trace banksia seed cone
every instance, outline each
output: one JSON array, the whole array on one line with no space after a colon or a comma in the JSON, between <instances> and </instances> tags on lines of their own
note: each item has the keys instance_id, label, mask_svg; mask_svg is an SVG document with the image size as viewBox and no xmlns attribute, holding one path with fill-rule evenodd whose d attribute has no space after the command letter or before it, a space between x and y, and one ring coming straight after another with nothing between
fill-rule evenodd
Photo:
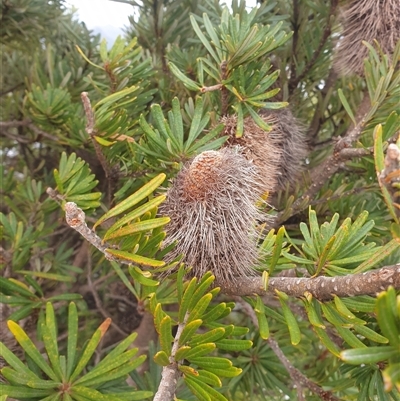
<instances>
[{"instance_id":1,"label":"banksia seed cone","mask_svg":"<svg viewBox=\"0 0 400 401\"><path fill-rule=\"evenodd\" d=\"M244 154L248 160L252 160L258 169L260 182L263 192L275 192L281 189L285 189L288 183L291 184L298 178L301 171L302 162L307 153L307 149L305 133L303 127L288 108L279 110L261 110L260 115L268 124L272 126L272 130L267 132L258 126L251 117L247 117L244 121L244 131L241 138L235 138L237 120L236 116L232 115L223 118L221 122L225 124L225 130L224 134L231 136L226 145L228 146L239 144L244 150Z\"/></svg>"},{"instance_id":2,"label":"banksia seed cone","mask_svg":"<svg viewBox=\"0 0 400 401\"><path fill-rule=\"evenodd\" d=\"M384 53L392 55L397 42L400 38L400 4L399 0L352 0L342 13L343 24L344 26L343 37L340 41L335 57L335 66L338 72L344 75L352 74L353 73L362 75L364 67L364 60L368 55L368 48L361 43L364 41L371 43L376 39L380 45Z\"/></svg>"},{"instance_id":3,"label":"banksia seed cone","mask_svg":"<svg viewBox=\"0 0 400 401\"><path fill-rule=\"evenodd\" d=\"M224 148L220 151L206 151L194 158L192 162L184 166L168 191L166 201L160 206L160 212L170 217L171 221L167 226L166 246L177 240L177 246L167 256L167 262L174 260L179 254L183 254L183 262L192 267L191 274L201 278L208 270L214 274L218 285L231 284L244 276L254 274L252 267L257 263L258 257L257 251L255 222L260 216L255 204L262 192L255 166L242 155L240 148Z\"/></svg>"}]
</instances>

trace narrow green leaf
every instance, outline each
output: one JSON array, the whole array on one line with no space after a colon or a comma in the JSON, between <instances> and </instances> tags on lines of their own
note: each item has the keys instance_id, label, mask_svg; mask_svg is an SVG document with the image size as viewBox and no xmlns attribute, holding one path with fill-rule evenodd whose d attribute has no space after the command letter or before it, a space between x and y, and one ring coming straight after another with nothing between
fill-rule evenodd
<instances>
[{"instance_id":1,"label":"narrow green leaf","mask_svg":"<svg viewBox=\"0 0 400 401\"><path fill-rule=\"evenodd\" d=\"M82 354L80 359L77 364L75 369L71 375L69 380L72 382L75 380L85 367L89 361L93 354L101 339L107 330L111 323L111 319L107 318L99 327L92 336L86 346Z\"/></svg>"},{"instance_id":2,"label":"narrow green leaf","mask_svg":"<svg viewBox=\"0 0 400 401\"><path fill-rule=\"evenodd\" d=\"M336 295L334 295L334 301L336 308L340 314L344 316L348 319L355 319L356 317L347 307L343 301Z\"/></svg>"},{"instance_id":3,"label":"narrow green leaf","mask_svg":"<svg viewBox=\"0 0 400 401\"><path fill-rule=\"evenodd\" d=\"M334 355L338 357L339 357L340 353L339 349L336 345L330 338L327 334L325 330L319 327L315 326L314 325L314 330L317 334L321 341L330 352Z\"/></svg>"},{"instance_id":4,"label":"narrow green leaf","mask_svg":"<svg viewBox=\"0 0 400 401\"><path fill-rule=\"evenodd\" d=\"M179 308L178 317L179 322L183 322L187 311L190 304L191 299L196 289L197 285L197 278L193 277L187 286L182 298L182 301Z\"/></svg>"},{"instance_id":5,"label":"narrow green leaf","mask_svg":"<svg viewBox=\"0 0 400 401\"><path fill-rule=\"evenodd\" d=\"M136 355L139 349L135 348L127 351L114 357L113 359L108 358L107 362L106 364L102 363L101 366L96 365L91 371L79 379L74 382L77 384L88 386L93 386L92 380L101 376L103 376L101 380L104 381L110 381L109 376L112 372L110 371L116 370L120 368ZM88 383L91 382L91 384Z\"/></svg>"},{"instance_id":6,"label":"narrow green leaf","mask_svg":"<svg viewBox=\"0 0 400 401\"><path fill-rule=\"evenodd\" d=\"M57 382L58 380L57 376L55 373L47 363L41 354L25 332L20 326L13 321L9 320L7 323L9 329L12 333L18 342L24 350L32 359L39 367L42 371L46 373L48 377Z\"/></svg>"},{"instance_id":7,"label":"narrow green leaf","mask_svg":"<svg viewBox=\"0 0 400 401\"><path fill-rule=\"evenodd\" d=\"M191 340L193 336L199 327L202 325L203 321L200 319L196 319L186 324L183 330L179 339L179 345L185 345L187 341Z\"/></svg>"},{"instance_id":8,"label":"narrow green leaf","mask_svg":"<svg viewBox=\"0 0 400 401\"><path fill-rule=\"evenodd\" d=\"M377 347L372 347L356 349L351 349L345 350L340 353L340 358L346 363L359 365L362 364L368 364L382 362L387 360L392 357L395 352L397 352L396 347L390 346L375 346Z\"/></svg>"},{"instance_id":9,"label":"narrow green leaf","mask_svg":"<svg viewBox=\"0 0 400 401\"><path fill-rule=\"evenodd\" d=\"M196 306L204 294L210 286L214 281L215 277L213 276L211 272L207 272L201 279L198 284L196 289L192 296L189 304L188 309L190 311Z\"/></svg>"},{"instance_id":10,"label":"narrow green leaf","mask_svg":"<svg viewBox=\"0 0 400 401\"><path fill-rule=\"evenodd\" d=\"M285 298L285 294L277 290L276 291L278 295L281 306L289 331L291 342L294 345L300 344L299 343L301 339L301 332L296 319L289 307L287 306Z\"/></svg>"},{"instance_id":11,"label":"narrow green leaf","mask_svg":"<svg viewBox=\"0 0 400 401\"><path fill-rule=\"evenodd\" d=\"M269 338L269 328L268 321L266 317L264 309L264 305L261 299L258 295L256 295L256 299L255 312L258 322L259 326L259 330L261 338L265 339L265 340Z\"/></svg>"},{"instance_id":12,"label":"narrow green leaf","mask_svg":"<svg viewBox=\"0 0 400 401\"><path fill-rule=\"evenodd\" d=\"M269 270L268 271L271 277L273 273L279 259L281 255L283 240L285 233L285 229L282 225L279 229L276 236L272 255L269 266Z\"/></svg>"},{"instance_id":13,"label":"narrow green leaf","mask_svg":"<svg viewBox=\"0 0 400 401\"><path fill-rule=\"evenodd\" d=\"M199 344L213 342L217 341L221 339L225 336L225 329L222 327L218 327L206 332L207 333L193 335L192 337L187 340L189 345L193 347L197 346Z\"/></svg>"},{"instance_id":14,"label":"narrow green leaf","mask_svg":"<svg viewBox=\"0 0 400 401\"><path fill-rule=\"evenodd\" d=\"M39 379L39 377L24 364L18 357L14 355L14 353L9 350L4 343L0 342L0 355L14 370L30 377L33 379Z\"/></svg>"},{"instance_id":15,"label":"narrow green leaf","mask_svg":"<svg viewBox=\"0 0 400 401\"><path fill-rule=\"evenodd\" d=\"M240 351L246 350L252 347L253 343L252 341L248 340L238 340L228 339L224 339L219 341L215 342L217 348L222 350L239 352Z\"/></svg>"},{"instance_id":16,"label":"narrow green leaf","mask_svg":"<svg viewBox=\"0 0 400 401\"><path fill-rule=\"evenodd\" d=\"M192 348L186 353L184 359L191 361L196 358L205 356L206 355L212 352L217 348L215 343L203 343Z\"/></svg>"},{"instance_id":17,"label":"narrow green leaf","mask_svg":"<svg viewBox=\"0 0 400 401\"><path fill-rule=\"evenodd\" d=\"M6 385L0 382L0 387L2 394L7 394L9 397L17 399L30 399L34 397L37 398L43 399L55 391L51 389L42 390L44 389L35 389L18 386Z\"/></svg>"},{"instance_id":18,"label":"narrow green leaf","mask_svg":"<svg viewBox=\"0 0 400 401\"><path fill-rule=\"evenodd\" d=\"M167 315L161 320L159 328L159 339L161 347L162 350L169 356L171 355L172 343L173 339L172 332L172 325L170 316Z\"/></svg>"},{"instance_id":19,"label":"narrow green leaf","mask_svg":"<svg viewBox=\"0 0 400 401\"><path fill-rule=\"evenodd\" d=\"M347 113L351 119L354 125L358 124L357 123L355 119L354 115L349 104L346 99L341 88L338 89L338 94L341 101Z\"/></svg>"},{"instance_id":20,"label":"narrow green leaf","mask_svg":"<svg viewBox=\"0 0 400 401\"><path fill-rule=\"evenodd\" d=\"M126 261L131 263L140 265L144 266L159 267L163 267L165 264L165 262L149 258L128 252L124 251L120 251L115 249L107 248L106 250L107 254L109 254L117 258L118 259Z\"/></svg>"},{"instance_id":21,"label":"narrow green leaf","mask_svg":"<svg viewBox=\"0 0 400 401\"><path fill-rule=\"evenodd\" d=\"M169 62L168 65L170 69L170 70L175 76L177 78L183 83L185 87L192 91L198 92L201 90L201 86L181 72L177 66L171 62Z\"/></svg>"},{"instance_id":22,"label":"narrow green leaf","mask_svg":"<svg viewBox=\"0 0 400 401\"><path fill-rule=\"evenodd\" d=\"M313 326L318 327L324 329L326 327L323 322L316 310L316 305L314 300L311 300L305 299L303 300L307 315L310 322Z\"/></svg>"},{"instance_id":23,"label":"narrow green leaf","mask_svg":"<svg viewBox=\"0 0 400 401\"><path fill-rule=\"evenodd\" d=\"M203 322L207 322L207 323L215 321L226 315L226 312L230 313L231 309L227 307L226 303L223 302L213 307L207 312L202 316L202 318Z\"/></svg>"},{"instance_id":24,"label":"narrow green leaf","mask_svg":"<svg viewBox=\"0 0 400 401\"><path fill-rule=\"evenodd\" d=\"M139 295L135 289L132 285L128 278L124 272L119 265L119 264L113 261L111 261L111 264L117 274L121 280L134 296L137 299L139 299Z\"/></svg>"},{"instance_id":25,"label":"narrow green leaf","mask_svg":"<svg viewBox=\"0 0 400 401\"><path fill-rule=\"evenodd\" d=\"M170 364L169 357L166 353L166 352L161 350L154 355L153 360L159 365L163 366L167 366Z\"/></svg>"},{"instance_id":26,"label":"narrow green leaf","mask_svg":"<svg viewBox=\"0 0 400 401\"><path fill-rule=\"evenodd\" d=\"M353 274L357 274L369 270L374 267L378 265L381 261L387 257L393 252L400 247L400 244L394 239L388 243L380 248L379 252L376 252L367 260L359 265L357 268L353 270Z\"/></svg>"},{"instance_id":27,"label":"narrow green leaf","mask_svg":"<svg viewBox=\"0 0 400 401\"><path fill-rule=\"evenodd\" d=\"M212 293L207 293L202 297L190 313L189 315L188 322L201 318L207 308L213 297Z\"/></svg>"},{"instance_id":28,"label":"narrow green leaf","mask_svg":"<svg viewBox=\"0 0 400 401\"><path fill-rule=\"evenodd\" d=\"M44 272L33 271L29 271L21 270L22 271L18 271L18 273L25 275L36 277L44 278L44 279L57 281L64 282L74 282L76 279L73 277L59 274Z\"/></svg>"},{"instance_id":29,"label":"narrow green leaf","mask_svg":"<svg viewBox=\"0 0 400 401\"><path fill-rule=\"evenodd\" d=\"M141 284L150 287L155 287L161 284L157 281L149 278L144 275L146 272L141 271L137 266L129 266L128 270L133 279L140 283Z\"/></svg>"},{"instance_id":30,"label":"narrow green leaf","mask_svg":"<svg viewBox=\"0 0 400 401\"><path fill-rule=\"evenodd\" d=\"M199 400L204 401L212 401L211 396L206 392L204 388L206 386L198 384L198 382L193 380L193 378L189 376L184 376L184 380L187 386L190 390Z\"/></svg>"},{"instance_id":31,"label":"narrow green leaf","mask_svg":"<svg viewBox=\"0 0 400 401\"><path fill-rule=\"evenodd\" d=\"M400 318L395 316L393 305L396 305L395 294L390 298L390 293L395 291L391 288L387 291L383 292L378 295L376 305L376 312L378 324L382 331L382 333L389 341L392 346L400 346L400 332L398 324L396 321Z\"/></svg>"},{"instance_id":32,"label":"narrow green leaf","mask_svg":"<svg viewBox=\"0 0 400 401\"><path fill-rule=\"evenodd\" d=\"M354 325L354 330L366 338L370 339L372 341L383 344L387 344L389 341L387 338L379 334L375 331L365 326L360 325L356 324L358 325Z\"/></svg>"},{"instance_id":33,"label":"narrow green leaf","mask_svg":"<svg viewBox=\"0 0 400 401\"><path fill-rule=\"evenodd\" d=\"M67 367L66 369L67 373L66 378L69 380L72 372L75 366L75 359L77 343L78 329L78 320L77 309L75 303L71 302L68 309L68 328L67 351Z\"/></svg>"},{"instance_id":34,"label":"narrow green leaf","mask_svg":"<svg viewBox=\"0 0 400 401\"><path fill-rule=\"evenodd\" d=\"M150 181L137 191L121 202L116 206L110 210L97 221L93 227L94 228L96 227L106 220L110 218L118 215L124 212L135 205L148 196L161 185L164 181L166 177L165 173L161 173Z\"/></svg>"},{"instance_id":35,"label":"narrow green leaf","mask_svg":"<svg viewBox=\"0 0 400 401\"><path fill-rule=\"evenodd\" d=\"M152 199L147 202L121 218L114 224L108 229L104 236L106 238L113 232L124 225L127 224L141 216L147 212L152 210L158 206L166 199L166 195L161 195Z\"/></svg>"},{"instance_id":36,"label":"narrow green leaf","mask_svg":"<svg viewBox=\"0 0 400 401\"><path fill-rule=\"evenodd\" d=\"M242 369L231 366L230 368L219 368L209 367L205 368L210 372L213 373L218 376L223 377L232 378L237 376L241 374L242 373Z\"/></svg>"},{"instance_id":37,"label":"narrow green leaf","mask_svg":"<svg viewBox=\"0 0 400 401\"><path fill-rule=\"evenodd\" d=\"M206 356L208 357L202 357L192 358L191 361L194 364L202 368L209 370L210 368L217 369L228 369L232 367L232 362L226 358L216 357Z\"/></svg>"}]
</instances>

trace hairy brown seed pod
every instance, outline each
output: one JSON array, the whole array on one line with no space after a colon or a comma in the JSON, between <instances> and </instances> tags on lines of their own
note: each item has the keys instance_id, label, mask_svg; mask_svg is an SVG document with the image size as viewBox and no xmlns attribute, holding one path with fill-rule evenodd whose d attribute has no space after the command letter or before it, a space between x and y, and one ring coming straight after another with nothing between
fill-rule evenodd
<instances>
[{"instance_id":1,"label":"hairy brown seed pod","mask_svg":"<svg viewBox=\"0 0 400 401\"><path fill-rule=\"evenodd\" d=\"M334 64L337 71L343 75L356 74L362 75L364 68L364 60L368 55L368 48L362 44L362 40L372 44L376 38L384 53L392 55L397 42L400 38L400 4L399 0L354 0L342 9L342 17L344 29L336 52Z\"/></svg>"},{"instance_id":2,"label":"hairy brown seed pod","mask_svg":"<svg viewBox=\"0 0 400 401\"><path fill-rule=\"evenodd\" d=\"M235 115L224 117L221 122L225 124L225 129L224 134L230 136L226 146L230 146L238 144L243 147L245 156L248 160L252 160L258 169L262 188L264 192L275 192L281 189L285 189L288 184L294 183L299 176L303 159L306 157L307 151L306 137L303 127L288 108L278 110L261 110L260 115L268 124L272 126L272 130L267 132L258 126L251 117L247 117L244 121L244 130L242 138L235 138L237 119Z\"/></svg>"},{"instance_id":3,"label":"hairy brown seed pod","mask_svg":"<svg viewBox=\"0 0 400 401\"><path fill-rule=\"evenodd\" d=\"M244 276L256 274L252 267L257 263L258 257L256 244L257 240L255 222L260 216L256 203L262 192L257 171L254 165L241 154L240 147L222 149L221 151L205 151L186 164L176 178L168 191L166 201L160 206L160 213L170 216L171 222L166 226L167 234L165 246L177 241L177 245L167 256L167 262L174 260L178 255L183 254L183 261L192 268L191 274L199 278L209 270L216 276L216 283L220 285L235 282Z\"/></svg>"}]
</instances>

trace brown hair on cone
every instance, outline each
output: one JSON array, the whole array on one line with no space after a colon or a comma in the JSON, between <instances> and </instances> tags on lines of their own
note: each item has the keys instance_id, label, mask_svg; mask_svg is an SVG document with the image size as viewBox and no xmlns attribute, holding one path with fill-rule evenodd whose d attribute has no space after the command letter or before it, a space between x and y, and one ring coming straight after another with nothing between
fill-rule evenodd
<instances>
[{"instance_id":1,"label":"brown hair on cone","mask_svg":"<svg viewBox=\"0 0 400 401\"><path fill-rule=\"evenodd\" d=\"M171 220L166 228L167 232L165 246L177 241L176 247L167 255L166 262L170 262L183 253L183 262L192 267L191 274L197 277L203 276L209 270L216 276L216 283L220 285L235 282L241 277L256 274L252 267L258 262L256 223L260 216L256 203L262 192L256 167L242 155L240 147L222 149L218 151L205 151L186 164L173 182L172 186L168 191L166 200L160 207L160 213L170 216Z\"/></svg>"},{"instance_id":2,"label":"brown hair on cone","mask_svg":"<svg viewBox=\"0 0 400 401\"><path fill-rule=\"evenodd\" d=\"M364 60L368 55L368 50L366 46L362 44L362 40L371 43L376 39L380 45L385 54L392 55L397 42L400 38L400 0L352 0L342 11L342 17L344 29L342 33L343 37L340 41L335 55L334 64L338 72L344 75L355 74L362 75L364 70Z\"/></svg>"},{"instance_id":3,"label":"brown hair on cone","mask_svg":"<svg viewBox=\"0 0 400 401\"><path fill-rule=\"evenodd\" d=\"M260 184L264 192L275 192L286 187L296 181L300 175L302 162L307 153L307 148L305 132L303 127L288 108L278 110L261 110L260 115L266 123L272 126L271 132L265 131L257 125L251 117L244 118L244 131L241 138L236 138L237 117L235 115L224 117L221 122L225 124L225 129L224 134L231 136L226 145L229 146L238 144L244 148L244 154L248 160L252 160L257 167L259 174Z\"/></svg>"}]
</instances>

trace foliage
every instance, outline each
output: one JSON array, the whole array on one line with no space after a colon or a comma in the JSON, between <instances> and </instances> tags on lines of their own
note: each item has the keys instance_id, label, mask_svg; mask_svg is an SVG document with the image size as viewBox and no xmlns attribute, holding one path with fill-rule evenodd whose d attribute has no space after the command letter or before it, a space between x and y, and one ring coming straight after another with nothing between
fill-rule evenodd
<instances>
[{"instance_id":1,"label":"foliage","mask_svg":"<svg viewBox=\"0 0 400 401\"><path fill-rule=\"evenodd\" d=\"M172 366L176 371L178 400L268 400L297 399L300 390L308 401L322 399L309 385L296 390L293 375L267 341L273 338L295 369L330 396L346 400L400 400L400 298L397 287L381 288L374 294L319 299L307 290L296 299L289 290L268 290L272 279L342 278L375 271L400 261L400 202L398 169L384 177L389 143L400 148L398 100L400 96L400 41L389 56L380 43L363 43L369 52L364 64L364 76L339 77L332 64L335 42L342 32L335 1L294 2L286 0L262 2L250 10L244 1L234 0L230 8L217 1L157 0L118 0L132 5L139 18L131 16L124 36L109 44L92 33L59 1L2 0L0 42L3 73L1 77L0 110L3 139L1 174L0 337L0 400L150 400L158 391L162 373ZM310 151L301 181L258 202L266 220L256 222L260 260L254 268L265 294L240 297L216 285L212 273L196 278L180 256L166 263L166 256L175 245L164 246L169 217L159 215L158 208L164 201L169 187L183 165L201 152L241 143L248 117L267 133L274 127L261 117L263 110L288 107L306 128ZM86 233L98 251L63 221L68 202L73 202L86 213ZM334 146L344 137L355 156L340 159L336 166L323 164L341 152ZM225 131L223 116L236 115L232 136ZM309 182L325 168L324 182ZM233 285L237 291L243 283Z\"/></svg>"}]
</instances>

